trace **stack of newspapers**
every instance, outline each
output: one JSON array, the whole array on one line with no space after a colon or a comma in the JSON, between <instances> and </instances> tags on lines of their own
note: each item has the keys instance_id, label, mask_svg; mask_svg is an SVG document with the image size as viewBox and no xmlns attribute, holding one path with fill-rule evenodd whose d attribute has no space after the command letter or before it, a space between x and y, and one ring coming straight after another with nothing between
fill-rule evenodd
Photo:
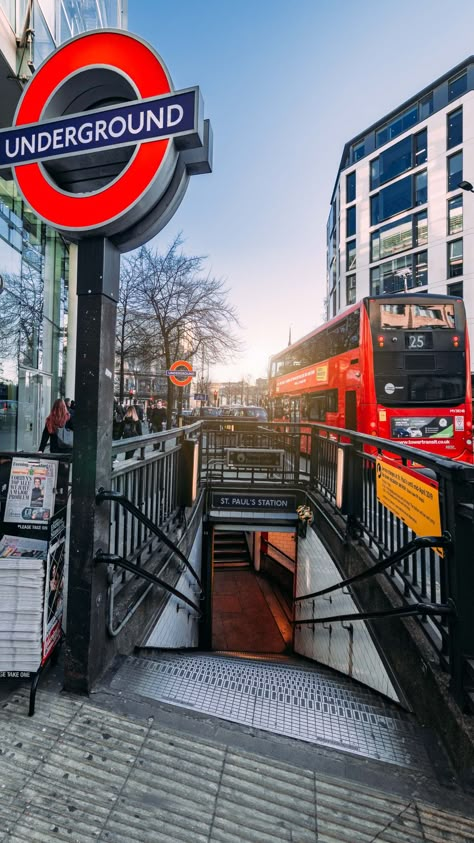
<instances>
[{"instance_id":1,"label":"stack of newspapers","mask_svg":"<svg viewBox=\"0 0 474 843\"><path fill-rule=\"evenodd\" d=\"M41 664L45 591L45 576L48 541L5 535L0 540L0 674L6 672L32 672L37 670Z\"/></svg>"}]
</instances>

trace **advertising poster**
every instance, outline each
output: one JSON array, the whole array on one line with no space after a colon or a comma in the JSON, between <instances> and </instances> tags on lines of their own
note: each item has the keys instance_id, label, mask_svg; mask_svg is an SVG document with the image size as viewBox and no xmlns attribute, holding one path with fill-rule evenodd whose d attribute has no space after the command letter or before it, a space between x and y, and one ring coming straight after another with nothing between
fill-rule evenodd
<instances>
[{"instance_id":1,"label":"advertising poster","mask_svg":"<svg viewBox=\"0 0 474 843\"><path fill-rule=\"evenodd\" d=\"M391 434L393 438L406 439L443 439L452 438L454 434L454 418L445 416L438 416L436 417L396 417L391 419ZM463 422L465 417L460 417ZM459 429L458 422L456 428Z\"/></svg>"},{"instance_id":2,"label":"advertising poster","mask_svg":"<svg viewBox=\"0 0 474 843\"><path fill-rule=\"evenodd\" d=\"M57 475L57 461L42 461L26 458L12 458L11 469L4 518L5 522L15 523L19 525L40 522L46 523L53 514Z\"/></svg>"},{"instance_id":3,"label":"advertising poster","mask_svg":"<svg viewBox=\"0 0 474 843\"><path fill-rule=\"evenodd\" d=\"M47 559L45 585L43 627L42 664L46 661L60 638L62 629L64 582L65 540L64 532L59 540L50 542Z\"/></svg>"}]
</instances>

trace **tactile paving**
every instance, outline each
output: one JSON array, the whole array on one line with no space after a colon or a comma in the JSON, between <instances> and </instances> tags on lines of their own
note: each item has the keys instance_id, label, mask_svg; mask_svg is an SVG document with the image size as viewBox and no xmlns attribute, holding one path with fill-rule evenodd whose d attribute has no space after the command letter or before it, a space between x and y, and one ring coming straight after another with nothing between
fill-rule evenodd
<instances>
[{"instance_id":1,"label":"tactile paving","mask_svg":"<svg viewBox=\"0 0 474 843\"><path fill-rule=\"evenodd\" d=\"M324 669L307 669L294 665L209 655L173 653L160 655L155 660L133 657L127 658L112 682L113 687L164 702L286 736L398 765L425 770L431 769L421 736L412 717L374 692Z\"/></svg>"}]
</instances>

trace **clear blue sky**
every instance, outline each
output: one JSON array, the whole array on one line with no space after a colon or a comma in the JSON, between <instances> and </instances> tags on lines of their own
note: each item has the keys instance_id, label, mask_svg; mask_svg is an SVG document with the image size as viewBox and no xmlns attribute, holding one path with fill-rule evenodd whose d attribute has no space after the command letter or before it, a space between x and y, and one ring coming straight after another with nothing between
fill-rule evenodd
<instances>
[{"instance_id":1,"label":"clear blue sky","mask_svg":"<svg viewBox=\"0 0 474 843\"><path fill-rule=\"evenodd\" d=\"M474 52L474 2L463 0L451 7L445 0L400 0L396 3L372 0L357 4L349 0L153 0L129 0L129 30L146 39L164 59L176 88L199 84L214 133L214 173L193 177L180 209L152 245L162 249L182 230L187 253L207 255L210 273L227 281L230 299L239 312L246 351L233 365L212 367L211 376L223 380L265 376L268 358L287 344L290 324L294 341L321 323L325 290L325 228L332 189L345 142Z\"/></svg>"}]
</instances>

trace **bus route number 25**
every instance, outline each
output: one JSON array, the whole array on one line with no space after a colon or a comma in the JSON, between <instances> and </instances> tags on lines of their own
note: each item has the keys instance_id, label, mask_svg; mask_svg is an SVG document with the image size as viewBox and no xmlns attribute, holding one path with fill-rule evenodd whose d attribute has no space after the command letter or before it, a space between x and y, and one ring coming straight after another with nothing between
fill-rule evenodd
<instances>
[{"instance_id":1,"label":"bus route number 25","mask_svg":"<svg viewBox=\"0 0 474 843\"><path fill-rule=\"evenodd\" d=\"M408 348L413 349L419 349L425 347L425 337L422 335L411 334L407 336L408 343L407 341Z\"/></svg>"}]
</instances>

